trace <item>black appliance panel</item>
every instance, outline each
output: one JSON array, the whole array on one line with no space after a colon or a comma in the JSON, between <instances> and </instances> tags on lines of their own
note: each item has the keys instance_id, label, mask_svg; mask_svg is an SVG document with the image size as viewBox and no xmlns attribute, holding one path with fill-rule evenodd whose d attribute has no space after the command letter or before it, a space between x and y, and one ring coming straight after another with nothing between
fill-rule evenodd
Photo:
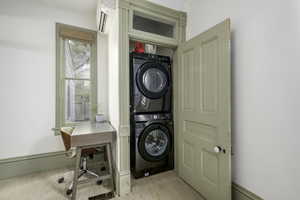
<instances>
[{"instance_id":1,"label":"black appliance panel","mask_svg":"<svg viewBox=\"0 0 300 200\"><path fill-rule=\"evenodd\" d=\"M130 91L131 113L137 114L158 113L166 113L171 112L172 102L172 91L171 66L171 62L169 57L150 54L138 53L131 53L131 66L130 77L131 81L130 86Z\"/></svg>"},{"instance_id":2,"label":"black appliance panel","mask_svg":"<svg viewBox=\"0 0 300 200\"><path fill-rule=\"evenodd\" d=\"M173 125L172 120L152 120L150 121L145 121L135 122L134 127L131 138L131 168L133 176L136 178L142 177L158 173L163 171L170 170L174 168L174 147L173 143L174 139L173 130Z\"/></svg>"}]
</instances>

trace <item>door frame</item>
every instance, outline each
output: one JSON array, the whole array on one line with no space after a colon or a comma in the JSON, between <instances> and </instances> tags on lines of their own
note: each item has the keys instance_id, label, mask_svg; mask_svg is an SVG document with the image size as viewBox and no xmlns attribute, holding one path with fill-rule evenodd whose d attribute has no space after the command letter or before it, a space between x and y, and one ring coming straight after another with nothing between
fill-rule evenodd
<instances>
[{"instance_id":1,"label":"door frame","mask_svg":"<svg viewBox=\"0 0 300 200\"><path fill-rule=\"evenodd\" d=\"M130 158L130 107L129 82L130 84L129 75L129 40L145 42L174 49L175 50L180 43L186 40L186 12L177 11L145 0L119 0L119 3L116 15L119 19L117 25L119 42L118 40L119 72L119 97L119 123L117 129L118 133L117 138L117 150L116 154L117 168L116 179L117 193L120 195L126 194L131 192ZM139 12L143 12L146 14L150 14L154 15L158 18L165 19L171 19L176 21L176 39L166 40L153 34L142 33L140 34L133 34L131 27L132 14L137 8ZM177 155L177 145L176 118L174 120L174 142L175 172L177 169L176 165ZM173 112L176 116L176 99L173 102ZM177 87L173 82L173 97ZM172 66L177 66L176 61L178 59L174 59ZM176 77L175 67L172 71L174 77Z\"/></svg>"}]
</instances>

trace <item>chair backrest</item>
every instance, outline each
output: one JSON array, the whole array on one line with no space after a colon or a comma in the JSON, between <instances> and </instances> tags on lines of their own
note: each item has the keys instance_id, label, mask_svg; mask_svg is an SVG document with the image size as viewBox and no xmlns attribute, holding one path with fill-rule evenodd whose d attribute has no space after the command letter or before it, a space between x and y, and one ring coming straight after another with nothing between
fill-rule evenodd
<instances>
[{"instance_id":1,"label":"chair backrest","mask_svg":"<svg viewBox=\"0 0 300 200\"><path fill-rule=\"evenodd\" d=\"M65 148L65 150L68 151L71 147L71 137L73 130L73 128L71 127L63 127L62 129L61 127L60 133L61 131L61 135Z\"/></svg>"}]
</instances>

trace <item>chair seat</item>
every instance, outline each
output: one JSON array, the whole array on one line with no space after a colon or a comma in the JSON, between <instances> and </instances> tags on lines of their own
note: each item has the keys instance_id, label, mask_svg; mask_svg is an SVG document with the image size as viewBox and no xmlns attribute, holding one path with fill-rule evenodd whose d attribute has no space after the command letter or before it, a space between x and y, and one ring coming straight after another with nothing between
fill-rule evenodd
<instances>
[{"instance_id":1,"label":"chair seat","mask_svg":"<svg viewBox=\"0 0 300 200\"><path fill-rule=\"evenodd\" d=\"M87 149L83 149L81 153L82 156L86 156L94 154L98 151L97 150L96 148L89 148Z\"/></svg>"}]
</instances>

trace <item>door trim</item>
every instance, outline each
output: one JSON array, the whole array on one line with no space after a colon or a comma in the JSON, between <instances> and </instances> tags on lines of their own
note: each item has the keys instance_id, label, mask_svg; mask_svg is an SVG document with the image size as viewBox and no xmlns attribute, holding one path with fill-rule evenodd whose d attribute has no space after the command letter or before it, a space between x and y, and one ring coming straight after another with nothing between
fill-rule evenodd
<instances>
[{"instance_id":1,"label":"door trim","mask_svg":"<svg viewBox=\"0 0 300 200\"><path fill-rule=\"evenodd\" d=\"M119 99L122 99L122 101L118 102L120 115L119 114L118 120L114 121L119 125L116 127L128 127L128 129L123 129L120 134L127 137L117 137L117 160L118 171L126 171L130 169L129 161L130 159L129 141L128 139L130 134L130 106L129 99L130 99L129 90L129 40L138 40L147 41L151 43L155 43L161 45L176 48L178 43L185 41L186 31L186 13L178 11L155 4L145 0L119 0L118 10L115 14L119 19L118 24L115 25L114 29L119 28L118 35L119 41L117 45L119 62L118 66L119 70L119 88L123 88L119 92ZM133 10L135 5L137 6L147 11L148 10L156 11L158 16L165 15L169 15L174 18L178 20L178 37L176 43L169 43L151 36L147 37L144 35L139 36L135 35L131 35L129 30L130 24L130 14ZM118 194L121 195L128 193L131 186L130 184L130 180L124 181L124 185L122 181L118 181L118 188L119 186ZM123 178L130 179L130 175L127 175ZM176 108L174 108L174 113L176 112ZM175 132L176 135L176 129Z\"/></svg>"}]
</instances>

